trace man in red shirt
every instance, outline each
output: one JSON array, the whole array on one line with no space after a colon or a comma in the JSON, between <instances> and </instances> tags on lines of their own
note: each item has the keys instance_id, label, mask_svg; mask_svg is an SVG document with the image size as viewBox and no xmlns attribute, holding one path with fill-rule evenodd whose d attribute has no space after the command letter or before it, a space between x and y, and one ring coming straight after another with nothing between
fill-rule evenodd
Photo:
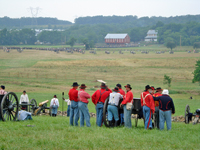
<instances>
[{"instance_id":1,"label":"man in red shirt","mask_svg":"<svg viewBox=\"0 0 200 150\"><path fill-rule=\"evenodd\" d=\"M148 84L145 88L145 90L142 94L141 92L141 105L143 108L143 113L145 120L145 129L152 129L152 124L151 115L154 113L155 109L154 100L151 94L152 92L152 90L150 86Z\"/></svg>"},{"instance_id":2,"label":"man in red shirt","mask_svg":"<svg viewBox=\"0 0 200 150\"><path fill-rule=\"evenodd\" d=\"M79 86L77 82L74 82L72 86L73 86L72 90L71 88L68 94L69 96L70 102L71 100L70 111L70 125L71 125L73 126L75 122L75 126L78 126L79 115L78 102L78 89L77 91L78 86Z\"/></svg>"},{"instance_id":3,"label":"man in red shirt","mask_svg":"<svg viewBox=\"0 0 200 150\"><path fill-rule=\"evenodd\" d=\"M81 84L80 89L78 93L78 99L79 101L78 106L80 114L80 126L83 127L84 125L84 119L86 122L86 126L89 127L91 126L90 121L90 116L88 108L88 106L87 106L89 102L88 99L90 99L90 95L86 92L85 91L85 90L87 86L85 84Z\"/></svg>"},{"instance_id":4,"label":"man in red shirt","mask_svg":"<svg viewBox=\"0 0 200 150\"><path fill-rule=\"evenodd\" d=\"M112 93L112 91L107 87L105 83L102 83L100 87L101 87L101 89L96 91L92 96L92 101L96 107L96 115L97 119L96 122L99 127L103 126L102 125L103 113L103 108L105 100L107 99L110 93Z\"/></svg>"},{"instance_id":5,"label":"man in red shirt","mask_svg":"<svg viewBox=\"0 0 200 150\"><path fill-rule=\"evenodd\" d=\"M123 99L122 103L120 104L120 108L123 104L124 113L124 117L125 127L131 128L132 127L131 120L131 116L132 108L128 109L127 108L127 103L132 103L133 101L133 94L131 90L132 88L130 84L128 84L124 87L126 88L126 92L127 92Z\"/></svg>"},{"instance_id":6,"label":"man in red shirt","mask_svg":"<svg viewBox=\"0 0 200 150\"><path fill-rule=\"evenodd\" d=\"M157 125L158 130L159 128L159 101L155 101L155 110ZM156 90L156 92L154 95L153 93L153 97L157 97L162 96L162 91L164 90L160 87L159 86Z\"/></svg>"},{"instance_id":7,"label":"man in red shirt","mask_svg":"<svg viewBox=\"0 0 200 150\"><path fill-rule=\"evenodd\" d=\"M120 120L121 121L120 124L123 125L124 125L124 116L123 107L121 108L122 107L119 108ZM118 87L120 95L121 94L124 98L125 94L125 91L121 88L121 84L117 84L116 87Z\"/></svg>"}]
</instances>

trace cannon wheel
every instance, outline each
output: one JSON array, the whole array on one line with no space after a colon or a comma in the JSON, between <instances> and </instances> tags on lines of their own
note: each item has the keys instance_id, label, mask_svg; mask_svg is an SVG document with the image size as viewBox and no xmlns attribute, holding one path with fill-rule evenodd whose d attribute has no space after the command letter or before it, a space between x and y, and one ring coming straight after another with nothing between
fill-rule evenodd
<instances>
[{"instance_id":1,"label":"cannon wheel","mask_svg":"<svg viewBox=\"0 0 200 150\"><path fill-rule=\"evenodd\" d=\"M103 109L103 121L105 126L108 127L109 127L109 125L107 117L107 110L109 98L109 96L105 101Z\"/></svg>"},{"instance_id":2,"label":"cannon wheel","mask_svg":"<svg viewBox=\"0 0 200 150\"><path fill-rule=\"evenodd\" d=\"M14 121L17 119L18 114L19 104L18 99L16 94L12 92L10 92L6 94L3 98L1 104L1 110L0 114L3 121L9 121L7 120Z\"/></svg>"},{"instance_id":3,"label":"cannon wheel","mask_svg":"<svg viewBox=\"0 0 200 150\"><path fill-rule=\"evenodd\" d=\"M31 99L30 101L30 105L28 107L28 111L32 113L33 115L35 112L35 110L37 106L37 103L35 99Z\"/></svg>"},{"instance_id":4,"label":"cannon wheel","mask_svg":"<svg viewBox=\"0 0 200 150\"><path fill-rule=\"evenodd\" d=\"M190 113L190 109L189 105L186 105L185 112L185 123L188 124L189 124L188 115Z\"/></svg>"}]
</instances>

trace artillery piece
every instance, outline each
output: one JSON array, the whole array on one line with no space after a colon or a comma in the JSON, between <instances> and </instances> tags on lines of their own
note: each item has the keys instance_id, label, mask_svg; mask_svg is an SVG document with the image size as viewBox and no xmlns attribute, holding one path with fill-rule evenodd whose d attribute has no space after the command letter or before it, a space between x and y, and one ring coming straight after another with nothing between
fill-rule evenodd
<instances>
[{"instance_id":1,"label":"artillery piece","mask_svg":"<svg viewBox=\"0 0 200 150\"><path fill-rule=\"evenodd\" d=\"M49 101L47 100L43 102L39 103L39 106L37 106L37 103L35 99L31 99L29 104L19 104L18 98L16 94L13 92L8 92L8 93L4 95L0 95L0 117L2 121L16 121L18 116L18 111L22 108L20 107L28 105L28 111L32 113L34 115L38 115L41 111L45 112L45 109L49 109L49 114L51 117L51 108L46 106Z\"/></svg>"},{"instance_id":2,"label":"artillery piece","mask_svg":"<svg viewBox=\"0 0 200 150\"><path fill-rule=\"evenodd\" d=\"M200 118L200 109L195 109L197 110L193 113L190 112L190 106L188 105L186 105L185 112L185 123L188 124L190 123L190 121L194 120L193 123L193 124L197 124L199 122ZM193 118L195 119L192 119Z\"/></svg>"}]
</instances>

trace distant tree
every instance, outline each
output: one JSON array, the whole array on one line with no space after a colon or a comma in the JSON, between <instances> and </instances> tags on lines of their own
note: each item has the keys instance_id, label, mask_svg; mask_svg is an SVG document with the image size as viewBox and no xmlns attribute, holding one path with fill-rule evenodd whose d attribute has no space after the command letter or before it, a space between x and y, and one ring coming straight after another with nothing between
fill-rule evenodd
<instances>
[{"instance_id":1,"label":"distant tree","mask_svg":"<svg viewBox=\"0 0 200 150\"><path fill-rule=\"evenodd\" d=\"M167 42L166 47L171 49L172 52L172 49L176 47L176 46L175 42L171 41L169 42Z\"/></svg>"},{"instance_id":2,"label":"distant tree","mask_svg":"<svg viewBox=\"0 0 200 150\"><path fill-rule=\"evenodd\" d=\"M200 48L200 42L196 42L193 44L193 48L196 49Z\"/></svg>"},{"instance_id":3,"label":"distant tree","mask_svg":"<svg viewBox=\"0 0 200 150\"><path fill-rule=\"evenodd\" d=\"M82 43L85 45L85 49L88 50L90 49L90 45L88 41L88 39L84 38L86 39L82 39Z\"/></svg>"},{"instance_id":4,"label":"distant tree","mask_svg":"<svg viewBox=\"0 0 200 150\"><path fill-rule=\"evenodd\" d=\"M92 39L89 43L90 48L94 48L95 45L93 40Z\"/></svg>"},{"instance_id":5,"label":"distant tree","mask_svg":"<svg viewBox=\"0 0 200 150\"><path fill-rule=\"evenodd\" d=\"M69 44L72 48L77 40L76 38L72 37L71 37L69 41L65 43L68 44Z\"/></svg>"},{"instance_id":6,"label":"distant tree","mask_svg":"<svg viewBox=\"0 0 200 150\"><path fill-rule=\"evenodd\" d=\"M170 76L164 75L164 79L163 84L167 84L168 86L169 89L171 86L172 77L171 79Z\"/></svg>"},{"instance_id":7,"label":"distant tree","mask_svg":"<svg viewBox=\"0 0 200 150\"><path fill-rule=\"evenodd\" d=\"M193 71L194 77L192 81L193 83L198 82L199 82L200 85L200 60L199 60L197 61L195 66L196 66L194 73Z\"/></svg>"},{"instance_id":8,"label":"distant tree","mask_svg":"<svg viewBox=\"0 0 200 150\"><path fill-rule=\"evenodd\" d=\"M159 27L165 26L164 25L164 23L160 21L159 20L156 24L156 28Z\"/></svg>"}]
</instances>

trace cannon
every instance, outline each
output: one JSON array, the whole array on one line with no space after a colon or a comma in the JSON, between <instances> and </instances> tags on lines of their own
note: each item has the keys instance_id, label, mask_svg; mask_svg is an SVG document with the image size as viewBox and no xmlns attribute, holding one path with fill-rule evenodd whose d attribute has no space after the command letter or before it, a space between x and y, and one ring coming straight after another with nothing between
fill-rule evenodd
<instances>
[{"instance_id":1,"label":"cannon","mask_svg":"<svg viewBox=\"0 0 200 150\"><path fill-rule=\"evenodd\" d=\"M193 113L190 112L190 106L188 105L186 105L185 112L185 124L189 124L190 122L190 121L194 120L193 123L194 124L195 124L199 123L200 117L200 109L195 109L197 110Z\"/></svg>"},{"instance_id":2,"label":"cannon","mask_svg":"<svg viewBox=\"0 0 200 150\"><path fill-rule=\"evenodd\" d=\"M141 103L141 99L139 98L134 98L133 101L133 105L132 114L136 115L135 120L135 127L137 127L138 123L138 119L143 119L145 121L144 117L143 116ZM103 122L106 127L110 127L109 126L107 118L107 109L108 105L109 97L108 97L105 102L104 104L103 113ZM123 99L122 99L119 101L118 110L119 113L120 109L123 111L123 108L119 108L121 107L119 106L121 103ZM157 116L153 115L154 126L155 128L156 122L156 117ZM118 125L119 125L121 120L119 120ZM114 118L112 122L114 123Z\"/></svg>"},{"instance_id":3,"label":"cannon","mask_svg":"<svg viewBox=\"0 0 200 150\"><path fill-rule=\"evenodd\" d=\"M45 112L45 109L49 109L49 114L51 117L51 108L49 107L47 107L48 100L45 101L41 103L40 102L38 107L35 99L31 99L29 104L19 104L19 101L17 95L13 92L8 92L8 93L4 95L0 95L0 117L2 120L3 121L16 121L18 116L18 112L21 108L22 110L22 106L27 106L29 112L30 112L34 115L38 115L41 111Z\"/></svg>"}]
</instances>

